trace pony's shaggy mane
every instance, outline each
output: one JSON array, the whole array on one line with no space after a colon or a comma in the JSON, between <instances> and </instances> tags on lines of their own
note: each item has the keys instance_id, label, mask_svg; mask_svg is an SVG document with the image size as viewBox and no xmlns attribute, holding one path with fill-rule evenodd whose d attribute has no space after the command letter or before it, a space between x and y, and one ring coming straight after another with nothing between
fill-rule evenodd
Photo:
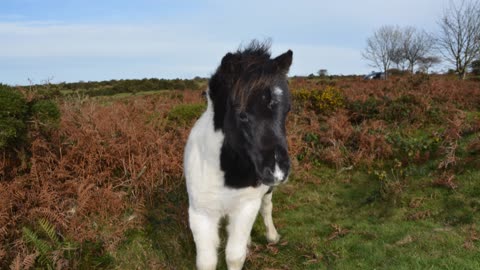
<instances>
[{"instance_id":1,"label":"pony's shaggy mane","mask_svg":"<svg viewBox=\"0 0 480 270\"><path fill-rule=\"evenodd\" d=\"M221 64L213 75L209 84L210 92L213 93L212 99L219 94L229 98L235 108L240 111L244 110L249 98L255 91L264 89L279 79L283 78L287 75L280 70L276 69L271 60L270 47L270 42L261 42L254 40L245 47L239 49L234 53L227 53L222 60Z\"/></svg>"}]
</instances>

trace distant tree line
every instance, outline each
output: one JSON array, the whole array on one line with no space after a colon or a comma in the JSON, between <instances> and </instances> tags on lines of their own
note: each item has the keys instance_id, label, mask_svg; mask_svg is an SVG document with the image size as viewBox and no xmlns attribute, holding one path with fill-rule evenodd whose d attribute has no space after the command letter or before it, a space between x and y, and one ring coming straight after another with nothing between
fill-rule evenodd
<instances>
[{"instance_id":1,"label":"distant tree line","mask_svg":"<svg viewBox=\"0 0 480 270\"><path fill-rule=\"evenodd\" d=\"M478 72L480 57L480 0L463 0L458 3L451 1L449 6L438 21L439 31L433 34L410 26L404 27L385 25L374 31L373 35L367 39L367 45L362 54L363 58L369 61L371 66L383 70L387 79L389 69L394 68L412 73L419 72L428 73L430 68L443 60L454 66L454 71L461 79L465 79L466 75L469 70L473 73Z\"/></svg>"},{"instance_id":2,"label":"distant tree line","mask_svg":"<svg viewBox=\"0 0 480 270\"><path fill-rule=\"evenodd\" d=\"M119 80L79 82L66 83L65 82L54 84L47 83L33 86L40 90L46 90L63 92L67 94L83 94L89 96L98 96L113 95L123 93L132 93L163 90L199 90L204 84L205 79L198 78L192 79L162 79L152 78L146 79L133 79Z\"/></svg>"}]
</instances>

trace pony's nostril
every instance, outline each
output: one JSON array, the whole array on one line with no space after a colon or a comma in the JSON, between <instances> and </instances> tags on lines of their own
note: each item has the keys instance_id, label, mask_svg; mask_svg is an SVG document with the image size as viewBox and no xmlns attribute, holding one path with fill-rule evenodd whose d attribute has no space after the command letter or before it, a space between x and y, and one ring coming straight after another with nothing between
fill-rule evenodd
<instances>
[{"instance_id":1,"label":"pony's nostril","mask_svg":"<svg viewBox=\"0 0 480 270\"><path fill-rule=\"evenodd\" d=\"M276 181L283 181L285 177L285 175L284 171L280 168L278 164L275 164L275 169L273 173L273 176Z\"/></svg>"},{"instance_id":2,"label":"pony's nostril","mask_svg":"<svg viewBox=\"0 0 480 270\"><path fill-rule=\"evenodd\" d=\"M290 169L290 160L288 156L288 154L275 154L275 166L277 166L287 175Z\"/></svg>"},{"instance_id":3,"label":"pony's nostril","mask_svg":"<svg viewBox=\"0 0 480 270\"><path fill-rule=\"evenodd\" d=\"M246 113L245 112L241 112L238 116L240 121L243 122L248 122L248 117Z\"/></svg>"}]
</instances>

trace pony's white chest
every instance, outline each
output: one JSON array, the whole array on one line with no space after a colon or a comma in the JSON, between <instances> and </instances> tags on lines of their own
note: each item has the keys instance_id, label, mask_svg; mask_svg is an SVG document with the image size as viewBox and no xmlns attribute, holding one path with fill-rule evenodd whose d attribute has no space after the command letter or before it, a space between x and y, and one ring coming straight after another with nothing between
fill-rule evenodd
<instances>
[{"instance_id":1,"label":"pony's white chest","mask_svg":"<svg viewBox=\"0 0 480 270\"><path fill-rule=\"evenodd\" d=\"M220 166L220 153L224 138L223 131L214 131L213 122L213 110L210 103L206 110L196 123L192 129L186 145L184 159L184 168L190 205L191 207L223 215L227 214L233 210L238 206L253 200L260 200L263 195L267 192L268 187L264 185L254 188L252 187L237 189L230 188L225 186L224 174Z\"/></svg>"}]
</instances>

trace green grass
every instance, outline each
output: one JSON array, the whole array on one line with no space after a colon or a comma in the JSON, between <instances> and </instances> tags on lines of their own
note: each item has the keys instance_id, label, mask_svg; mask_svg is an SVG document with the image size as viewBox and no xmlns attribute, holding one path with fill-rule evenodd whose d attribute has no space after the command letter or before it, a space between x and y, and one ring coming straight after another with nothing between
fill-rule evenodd
<instances>
[{"instance_id":1,"label":"green grass","mask_svg":"<svg viewBox=\"0 0 480 270\"><path fill-rule=\"evenodd\" d=\"M432 178L418 174L404 179L402 190L393 200L380 195L381 184L377 179L365 172L354 170L339 174L328 167L320 167L311 172L314 176L309 182L294 176L289 183L277 189L274 194L274 221L283 239L276 245L268 245L264 236L264 226L258 217L252 232L253 245L244 269L480 269L480 249L475 237L480 236L475 227L480 220L478 212L480 208L480 173L475 170L467 170L456 178L458 189L452 190L432 185ZM194 269L195 250L187 222L187 199L184 186L180 186L177 191L151 205L147 215L148 222L144 230L129 233L126 240L114 254L117 269L133 269L139 267L143 269ZM225 233L222 229L222 247L219 251L219 269L226 269L224 259Z\"/></svg>"},{"instance_id":2,"label":"green grass","mask_svg":"<svg viewBox=\"0 0 480 270\"><path fill-rule=\"evenodd\" d=\"M103 100L106 99L114 100L127 98L135 96L140 96L159 95L168 95L173 92L172 91L172 90L165 89L163 90L141 91L135 92L136 93L130 92L123 92L111 95L105 95L93 96L92 98ZM61 90L60 93L65 96L70 95L75 96L76 91L70 90Z\"/></svg>"},{"instance_id":3,"label":"green grass","mask_svg":"<svg viewBox=\"0 0 480 270\"><path fill-rule=\"evenodd\" d=\"M409 179L413 182L396 202L386 201L378 195L379 186L372 182L369 176L363 173L353 173L348 175L320 177L320 183L302 185L298 178L289 192L277 191L277 206L276 220L288 243L278 254L278 258L284 259L283 253L290 257L286 262L272 261L277 269L289 261L288 269L457 269L478 269L480 265L480 255L476 246L473 250L466 250L463 245L468 235L468 226L478 221L475 210L470 208L468 195L464 195L462 191L469 191L468 187L456 192L452 192L429 186L427 181L420 179ZM471 185L474 178L480 179L480 173L471 173L462 177L466 184ZM431 214L417 220L412 218L414 213L431 212ZM295 210L282 210L288 205ZM452 208L452 201L459 202ZM417 200L421 205L412 205ZM444 197L438 201L436 197Z\"/></svg>"},{"instance_id":4,"label":"green grass","mask_svg":"<svg viewBox=\"0 0 480 270\"><path fill-rule=\"evenodd\" d=\"M110 97L116 98L120 98L136 96L143 96L160 94L165 93L171 92L171 90L166 90L167 89L163 90L147 91L141 91L133 93L121 93L113 95Z\"/></svg>"}]
</instances>

